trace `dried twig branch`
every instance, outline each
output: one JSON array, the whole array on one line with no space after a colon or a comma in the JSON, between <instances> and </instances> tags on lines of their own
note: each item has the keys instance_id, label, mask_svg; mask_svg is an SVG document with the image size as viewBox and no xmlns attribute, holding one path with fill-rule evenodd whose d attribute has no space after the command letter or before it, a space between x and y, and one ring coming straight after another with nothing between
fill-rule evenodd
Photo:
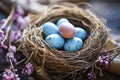
<instances>
[{"instance_id":1,"label":"dried twig branch","mask_svg":"<svg viewBox=\"0 0 120 80\"><path fill-rule=\"evenodd\" d=\"M1 29L2 29L6 26L13 16L15 9L15 5L13 5L11 12L4 24L2 25ZM2 45L8 37L10 33L10 31L12 27L12 25L8 26L7 32L5 37L1 43Z\"/></svg>"}]
</instances>

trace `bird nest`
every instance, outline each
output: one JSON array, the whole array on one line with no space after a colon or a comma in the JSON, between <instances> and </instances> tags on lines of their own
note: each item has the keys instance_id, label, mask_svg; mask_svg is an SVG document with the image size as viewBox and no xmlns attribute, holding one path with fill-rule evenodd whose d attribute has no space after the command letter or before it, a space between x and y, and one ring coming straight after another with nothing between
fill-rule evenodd
<instances>
[{"instance_id":1,"label":"bird nest","mask_svg":"<svg viewBox=\"0 0 120 80\"><path fill-rule=\"evenodd\" d=\"M34 25L31 25L26 28L23 33L23 35L20 42L19 48L24 54L33 64L35 68L36 71L42 80L75 80L80 79L80 77L84 71L91 67L91 66L95 64L95 62L100 54L100 53L102 49L106 43L108 36L108 29L100 17L99 17L90 10L86 8L87 9L83 9L80 5L78 6L74 4L68 3L63 3L61 4L52 6L42 14L40 16L39 15L35 21L34 19ZM84 42L82 49L79 50L75 52L67 52L62 50L58 50L51 47L45 42L43 32L42 26L44 23L49 21L54 23L61 18L66 18L75 26L79 26L85 29L87 32L88 33L87 38Z\"/></svg>"}]
</instances>

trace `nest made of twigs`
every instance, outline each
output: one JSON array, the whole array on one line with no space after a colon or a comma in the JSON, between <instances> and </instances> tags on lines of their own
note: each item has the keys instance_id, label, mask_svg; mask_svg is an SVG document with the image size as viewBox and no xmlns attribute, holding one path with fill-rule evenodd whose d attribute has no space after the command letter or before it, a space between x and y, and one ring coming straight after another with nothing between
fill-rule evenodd
<instances>
[{"instance_id":1,"label":"nest made of twigs","mask_svg":"<svg viewBox=\"0 0 120 80\"><path fill-rule=\"evenodd\" d=\"M79 6L69 3L61 3L63 4L53 6L51 7L41 15L39 16L37 20L34 21L34 25L26 28L23 33L20 44L19 49L23 51L24 55L33 63L35 67L37 72L42 80L77 80L76 76L78 75L78 79L79 78L83 71L87 69L93 65L98 57L101 50L105 44L107 39L108 31L108 29L102 20L88 9L84 9ZM87 31L88 35L86 41L85 39L84 44L81 50L74 52L67 52L54 49L49 46L44 40L44 36L42 32L43 30L41 26L43 24L48 21L56 23L57 20L61 18L67 18L74 26L78 26L83 28Z\"/></svg>"}]
</instances>

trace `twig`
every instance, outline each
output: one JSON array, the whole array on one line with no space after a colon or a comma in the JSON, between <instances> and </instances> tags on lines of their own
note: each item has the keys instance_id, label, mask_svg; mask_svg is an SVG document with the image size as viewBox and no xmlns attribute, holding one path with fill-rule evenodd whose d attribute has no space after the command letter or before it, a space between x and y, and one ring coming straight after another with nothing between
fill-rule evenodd
<instances>
[{"instance_id":1,"label":"twig","mask_svg":"<svg viewBox=\"0 0 120 80\"><path fill-rule=\"evenodd\" d=\"M11 13L11 16L9 24L6 35L7 35L6 38L7 39L8 37L8 47L9 49L11 45L10 34L11 36L10 32L11 33L12 24L13 20L12 22L12 17L15 11L15 5L13 5ZM11 58L9 58L10 64L11 69L15 69L14 68Z\"/></svg>"},{"instance_id":2,"label":"twig","mask_svg":"<svg viewBox=\"0 0 120 80\"><path fill-rule=\"evenodd\" d=\"M110 62L114 60L112 59L114 59L119 55L120 55L120 54L116 54L115 55L111 60L110 58Z\"/></svg>"},{"instance_id":3,"label":"twig","mask_svg":"<svg viewBox=\"0 0 120 80\"><path fill-rule=\"evenodd\" d=\"M4 24L2 25L1 29L2 29L8 24L9 20L13 21L11 19L13 16L15 9L15 5L13 5L11 12ZM5 38L4 37L3 41L0 43L3 44L9 35L10 33L10 31L12 27L12 25L8 26L8 27ZM12 23L11 21L10 24Z\"/></svg>"},{"instance_id":4,"label":"twig","mask_svg":"<svg viewBox=\"0 0 120 80\"><path fill-rule=\"evenodd\" d=\"M103 60L109 57L109 55L108 55L106 56L105 56L102 58L101 59ZM99 62L99 60L96 60L95 63Z\"/></svg>"},{"instance_id":5,"label":"twig","mask_svg":"<svg viewBox=\"0 0 120 80\"><path fill-rule=\"evenodd\" d=\"M10 22L9 26L10 26L8 30L8 38L7 36L8 43L8 47L12 46L11 45L11 34L12 22L13 22L11 18Z\"/></svg>"},{"instance_id":6,"label":"twig","mask_svg":"<svg viewBox=\"0 0 120 80\"><path fill-rule=\"evenodd\" d=\"M9 57L10 67L12 69L14 69L14 67L11 59Z\"/></svg>"},{"instance_id":7,"label":"twig","mask_svg":"<svg viewBox=\"0 0 120 80\"><path fill-rule=\"evenodd\" d=\"M25 61L26 61L26 57L25 59L23 59L15 64L15 66L16 66Z\"/></svg>"},{"instance_id":8,"label":"twig","mask_svg":"<svg viewBox=\"0 0 120 80\"><path fill-rule=\"evenodd\" d=\"M32 53L25 63L25 64L29 62L32 57L34 53L33 51Z\"/></svg>"},{"instance_id":9,"label":"twig","mask_svg":"<svg viewBox=\"0 0 120 80\"><path fill-rule=\"evenodd\" d=\"M12 8L10 15L8 17L5 22L1 27L2 30L8 23L12 17L14 13L15 8L15 4Z\"/></svg>"}]
</instances>

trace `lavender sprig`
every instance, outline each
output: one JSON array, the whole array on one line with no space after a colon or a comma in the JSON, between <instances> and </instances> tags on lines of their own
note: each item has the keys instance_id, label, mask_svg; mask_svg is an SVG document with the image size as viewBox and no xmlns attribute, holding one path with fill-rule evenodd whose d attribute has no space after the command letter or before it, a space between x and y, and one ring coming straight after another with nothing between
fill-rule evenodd
<instances>
[{"instance_id":1,"label":"lavender sprig","mask_svg":"<svg viewBox=\"0 0 120 80\"><path fill-rule=\"evenodd\" d=\"M91 72L87 74L89 80L94 78L93 73Z\"/></svg>"},{"instance_id":2,"label":"lavender sprig","mask_svg":"<svg viewBox=\"0 0 120 80\"><path fill-rule=\"evenodd\" d=\"M22 71L23 74L31 75L33 73L34 69L33 65L29 62L30 63L27 63L25 67Z\"/></svg>"},{"instance_id":3,"label":"lavender sprig","mask_svg":"<svg viewBox=\"0 0 120 80\"><path fill-rule=\"evenodd\" d=\"M6 68L3 73L2 80L20 80L19 76L17 75L19 74L16 74L17 69L11 69L7 68L9 69Z\"/></svg>"},{"instance_id":4,"label":"lavender sprig","mask_svg":"<svg viewBox=\"0 0 120 80\"><path fill-rule=\"evenodd\" d=\"M109 58L110 53L108 52L105 52L101 53L101 54L98 59L98 62L100 65L101 66L105 69L107 68L110 63Z\"/></svg>"},{"instance_id":5,"label":"lavender sprig","mask_svg":"<svg viewBox=\"0 0 120 80\"><path fill-rule=\"evenodd\" d=\"M21 79L17 76L19 75L15 73L18 71L14 68L14 64L17 64L17 59L15 57L16 50L16 46L12 45L10 44L12 44L19 39L20 39L20 38L22 34L23 29L27 26L26 25L30 23L30 17L26 16L24 16L25 14L24 10L22 9L23 8L17 5L16 10L15 9L15 4L12 8L11 12L7 19L4 19L0 21L0 49L2 53L4 48L7 52L8 51L6 54L6 58L7 62L11 63L10 64L10 68L6 68L3 73L2 80L19 80ZM33 64L29 63L27 64L26 65L24 71L26 74L30 75L33 71L34 70L32 65ZM11 24L16 23L15 26L14 26Z\"/></svg>"}]
</instances>

